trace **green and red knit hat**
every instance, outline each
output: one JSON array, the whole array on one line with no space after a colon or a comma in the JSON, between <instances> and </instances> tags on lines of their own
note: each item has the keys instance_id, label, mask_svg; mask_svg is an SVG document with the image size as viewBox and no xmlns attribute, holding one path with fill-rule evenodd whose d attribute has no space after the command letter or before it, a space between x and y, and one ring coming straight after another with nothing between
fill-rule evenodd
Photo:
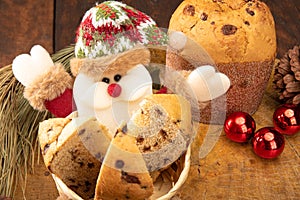
<instances>
[{"instance_id":1,"label":"green and red knit hat","mask_svg":"<svg viewBox=\"0 0 300 200\"><path fill-rule=\"evenodd\" d=\"M106 1L93 7L86 12L81 22L76 35L75 56L78 58L96 58L108 55L116 54L132 48L138 44L149 45L162 45L167 43L167 35L160 29L159 29L153 19L144 13L120 2L116 1Z\"/></svg>"}]
</instances>

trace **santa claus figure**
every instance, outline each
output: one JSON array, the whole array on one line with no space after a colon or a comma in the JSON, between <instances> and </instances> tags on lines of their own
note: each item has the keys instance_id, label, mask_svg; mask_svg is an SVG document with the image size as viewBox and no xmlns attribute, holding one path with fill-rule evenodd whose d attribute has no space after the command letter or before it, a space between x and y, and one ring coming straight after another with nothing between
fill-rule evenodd
<instances>
[{"instance_id":1,"label":"santa claus figure","mask_svg":"<svg viewBox=\"0 0 300 200\"><path fill-rule=\"evenodd\" d=\"M75 50L75 57L70 60L71 74L67 72L62 64L53 62L48 52L42 47L38 45L32 47L30 54L23 54L16 57L12 65L14 76L25 86L24 95L32 107L38 110L49 110L56 118L64 118L73 113L72 117L79 118L86 118L93 117L108 129L112 139L120 125L129 122L134 112L139 109L142 102L148 95L155 95L157 88L153 89L153 85L162 86L158 93L178 93L192 102L205 102L225 94L231 83L226 75L218 72L210 65L196 66L191 70L182 70L172 66L166 66L164 62L156 62L157 52L163 52L164 56L159 57L164 59L169 48L173 52L183 52L192 58L197 54L203 53L194 49L190 50L187 38L182 33L174 32L169 34L157 27L156 23L147 15L131 7L116 1L107 1L93 7L85 13L77 31Z\"/></svg>"},{"instance_id":2,"label":"santa claus figure","mask_svg":"<svg viewBox=\"0 0 300 200\"><path fill-rule=\"evenodd\" d=\"M150 65L151 57L148 47L163 46L170 46L179 49L184 48L187 41L184 35L179 33L172 34L171 39L163 32L149 16L126 5L119 2L107 1L94 7L86 12L77 31L75 51L75 57L71 61L71 75L65 71L64 67L59 63L53 63L47 51L38 45L32 48L30 54L23 54L16 57L12 64L14 76L25 86L24 95L35 109L42 110L46 109L58 117L66 117L76 109L79 116L95 116L112 131L123 121L127 121L131 114L146 95L152 94L152 79L146 67ZM228 90L230 83L228 78L223 73L217 73L212 66L198 66L185 78L199 101L207 101L215 98L223 94Z\"/></svg>"}]
</instances>

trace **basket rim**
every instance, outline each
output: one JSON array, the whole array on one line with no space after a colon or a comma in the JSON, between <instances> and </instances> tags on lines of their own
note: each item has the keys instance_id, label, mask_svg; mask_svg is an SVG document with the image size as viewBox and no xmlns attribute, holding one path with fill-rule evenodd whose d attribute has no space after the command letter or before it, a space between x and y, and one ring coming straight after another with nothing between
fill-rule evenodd
<instances>
[{"instance_id":1,"label":"basket rim","mask_svg":"<svg viewBox=\"0 0 300 200\"><path fill-rule=\"evenodd\" d=\"M165 194L164 195L157 198L155 199L158 200L167 200L173 197L177 192L180 188L185 182L188 176L188 172L189 174L191 159L190 161L191 153L191 146L190 144L185 154L184 168L180 174L179 178L173 187ZM57 189L60 195L61 194L65 195L69 198L71 197L72 199L77 200L83 200L81 197L65 185L65 183L58 177L54 174L53 173L51 174L55 182ZM151 197L148 198L151 199Z\"/></svg>"},{"instance_id":2,"label":"basket rim","mask_svg":"<svg viewBox=\"0 0 300 200\"><path fill-rule=\"evenodd\" d=\"M179 178L175 184L169 191L168 193L156 199L157 200L167 200L172 198L177 192L185 182L187 179L189 173L191 161L191 146L190 144L186 152L185 157L184 167L181 173L180 174Z\"/></svg>"}]
</instances>

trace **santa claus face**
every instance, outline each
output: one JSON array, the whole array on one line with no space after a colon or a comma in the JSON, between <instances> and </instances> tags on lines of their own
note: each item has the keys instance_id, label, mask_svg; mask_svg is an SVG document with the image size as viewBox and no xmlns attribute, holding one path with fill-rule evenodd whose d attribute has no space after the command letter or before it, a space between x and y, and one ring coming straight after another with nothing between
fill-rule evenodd
<instances>
[{"instance_id":1,"label":"santa claus face","mask_svg":"<svg viewBox=\"0 0 300 200\"><path fill-rule=\"evenodd\" d=\"M152 94L152 80L150 75L146 68L141 63L128 70L124 70L126 69L121 67L119 71L107 69L101 74L89 75L89 76L84 73L79 73L76 78L74 84L74 98L78 111L79 117L95 116L100 122L108 127L113 134L116 128L123 121L127 122L130 118L133 111L137 109L139 104L144 98L147 95Z\"/></svg>"}]
</instances>

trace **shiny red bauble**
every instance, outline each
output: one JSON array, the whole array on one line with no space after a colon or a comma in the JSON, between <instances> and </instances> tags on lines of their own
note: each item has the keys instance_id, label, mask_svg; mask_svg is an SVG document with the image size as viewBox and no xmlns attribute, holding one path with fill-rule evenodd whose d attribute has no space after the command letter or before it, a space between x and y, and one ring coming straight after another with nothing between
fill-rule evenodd
<instances>
[{"instance_id":1,"label":"shiny red bauble","mask_svg":"<svg viewBox=\"0 0 300 200\"><path fill-rule=\"evenodd\" d=\"M296 105L292 104L284 104L282 105L276 109L273 115L273 121L275 129L279 131L280 133L288 135L292 135L300 131L300 107Z\"/></svg>"},{"instance_id":2,"label":"shiny red bauble","mask_svg":"<svg viewBox=\"0 0 300 200\"><path fill-rule=\"evenodd\" d=\"M248 113L242 112L234 112L227 117L224 124L224 130L226 134L227 137L233 141L242 143L245 142L249 141L249 140L254 134L256 128L256 124L253 118Z\"/></svg>"},{"instance_id":3,"label":"shiny red bauble","mask_svg":"<svg viewBox=\"0 0 300 200\"><path fill-rule=\"evenodd\" d=\"M283 151L285 143L284 136L272 127L266 127L259 129L254 135L254 136L252 140L252 146L255 153L259 156L263 158L270 159L278 157Z\"/></svg>"}]
</instances>

